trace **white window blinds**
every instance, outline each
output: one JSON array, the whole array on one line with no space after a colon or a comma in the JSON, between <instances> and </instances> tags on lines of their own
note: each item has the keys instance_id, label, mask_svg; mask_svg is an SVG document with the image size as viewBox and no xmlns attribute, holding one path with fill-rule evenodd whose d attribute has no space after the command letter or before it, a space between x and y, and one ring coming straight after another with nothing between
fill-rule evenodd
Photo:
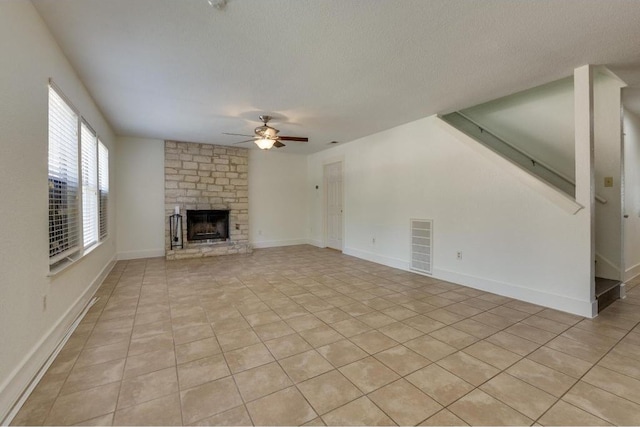
<instances>
[{"instance_id":1,"label":"white window blinds","mask_svg":"<svg viewBox=\"0 0 640 427\"><path fill-rule=\"evenodd\" d=\"M49 206L49 254L50 264L54 264L79 250L79 216L78 143L78 115L50 85L49 90L49 143L48 166Z\"/></svg>"},{"instance_id":2,"label":"white window blinds","mask_svg":"<svg viewBox=\"0 0 640 427\"><path fill-rule=\"evenodd\" d=\"M107 210L109 187L109 164L108 149L98 138L96 133L63 96L54 83L50 81L49 90L49 155L48 159L49 211L49 262L51 271L56 271L85 254L85 250L107 237Z\"/></svg>"},{"instance_id":3,"label":"white window blinds","mask_svg":"<svg viewBox=\"0 0 640 427\"><path fill-rule=\"evenodd\" d=\"M84 248L87 248L94 244L98 241L98 203L97 148L97 138L95 132L83 121L81 124L81 137L82 195L83 238Z\"/></svg>"},{"instance_id":4,"label":"white window blinds","mask_svg":"<svg viewBox=\"0 0 640 427\"><path fill-rule=\"evenodd\" d=\"M109 153L107 147L98 139L98 180L99 224L99 236L101 241L107 237L107 224L108 218L107 214L109 189Z\"/></svg>"}]
</instances>

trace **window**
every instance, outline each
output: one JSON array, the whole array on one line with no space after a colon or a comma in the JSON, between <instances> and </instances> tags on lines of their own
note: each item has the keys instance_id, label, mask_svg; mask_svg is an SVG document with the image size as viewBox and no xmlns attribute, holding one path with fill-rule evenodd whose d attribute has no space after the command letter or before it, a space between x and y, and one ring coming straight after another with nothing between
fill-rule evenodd
<instances>
[{"instance_id":1,"label":"window","mask_svg":"<svg viewBox=\"0 0 640 427\"><path fill-rule=\"evenodd\" d=\"M50 264L54 264L78 251L80 230L79 226L78 185L78 116L58 94L51 86L49 92L49 152L48 159L49 209L49 250Z\"/></svg>"},{"instance_id":2,"label":"window","mask_svg":"<svg viewBox=\"0 0 640 427\"><path fill-rule=\"evenodd\" d=\"M109 186L109 155L107 147L98 139L98 191L99 213L99 237L102 242L107 236L107 217Z\"/></svg>"},{"instance_id":3,"label":"window","mask_svg":"<svg viewBox=\"0 0 640 427\"><path fill-rule=\"evenodd\" d=\"M84 251L107 237L107 209L109 185L108 162L108 149L99 140L96 133L90 126L63 97L52 83L49 87L49 153L48 157L49 213L49 263L52 270L81 256Z\"/></svg>"}]
</instances>

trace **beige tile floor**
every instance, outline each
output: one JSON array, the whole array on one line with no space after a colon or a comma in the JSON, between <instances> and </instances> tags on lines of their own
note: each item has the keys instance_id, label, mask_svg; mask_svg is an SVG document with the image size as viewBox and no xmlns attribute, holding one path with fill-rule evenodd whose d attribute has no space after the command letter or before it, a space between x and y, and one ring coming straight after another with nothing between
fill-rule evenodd
<instances>
[{"instance_id":1,"label":"beige tile floor","mask_svg":"<svg viewBox=\"0 0 640 427\"><path fill-rule=\"evenodd\" d=\"M98 291L99 300L87 315L12 423L16 425L189 425L484 425L638 425L640 420L640 290L631 286L626 300L616 302L592 320L367 262L326 249L299 246L258 250L254 254L167 262L160 258L119 262Z\"/></svg>"}]
</instances>

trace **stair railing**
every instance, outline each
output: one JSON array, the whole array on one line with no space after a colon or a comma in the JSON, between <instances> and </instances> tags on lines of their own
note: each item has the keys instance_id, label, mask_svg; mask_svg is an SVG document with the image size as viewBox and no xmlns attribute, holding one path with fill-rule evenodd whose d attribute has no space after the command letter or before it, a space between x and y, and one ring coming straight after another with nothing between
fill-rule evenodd
<instances>
[{"instance_id":1,"label":"stair railing","mask_svg":"<svg viewBox=\"0 0 640 427\"><path fill-rule=\"evenodd\" d=\"M461 111L458 111L451 114L457 114L477 127L481 133L487 133L502 143L525 157L529 159L534 167L539 166L545 169L562 180L575 188L576 185L575 180L542 161L537 160L530 154L524 150L521 149L506 141L489 130ZM595 199L602 204L606 204L608 200L596 194Z\"/></svg>"}]
</instances>

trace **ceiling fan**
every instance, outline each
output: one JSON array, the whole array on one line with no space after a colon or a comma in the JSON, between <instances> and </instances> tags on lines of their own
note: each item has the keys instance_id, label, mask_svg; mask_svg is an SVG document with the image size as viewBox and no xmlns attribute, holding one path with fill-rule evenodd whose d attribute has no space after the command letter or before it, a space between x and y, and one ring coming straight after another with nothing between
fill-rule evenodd
<instances>
[{"instance_id":1,"label":"ceiling fan","mask_svg":"<svg viewBox=\"0 0 640 427\"><path fill-rule=\"evenodd\" d=\"M238 144L249 142L254 142L260 148L266 150L270 149L274 147L278 148L286 146L281 142L284 141L308 142L308 138L287 136L278 136L279 130L275 129L267 124L274 117L267 115L260 115L259 119L263 122L263 126L256 127L254 131L255 135L250 135L230 133L222 133L225 135L252 137L250 139L233 143Z\"/></svg>"}]
</instances>

